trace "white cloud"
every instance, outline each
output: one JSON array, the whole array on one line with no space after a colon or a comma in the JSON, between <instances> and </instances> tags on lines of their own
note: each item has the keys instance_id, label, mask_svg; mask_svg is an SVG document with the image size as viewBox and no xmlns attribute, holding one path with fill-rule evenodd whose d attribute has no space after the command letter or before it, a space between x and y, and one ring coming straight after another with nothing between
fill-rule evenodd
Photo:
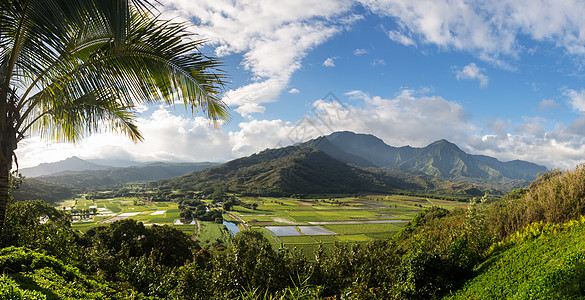
<instances>
[{"instance_id":1,"label":"white cloud","mask_svg":"<svg viewBox=\"0 0 585 300\"><path fill-rule=\"evenodd\" d=\"M323 66L328 67L335 67L335 61L334 63L335 57L330 57L332 58L328 58L323 62Z\"/></svg>"},{"instance_id":2,"label":"white cloud","mask_svg":"<svg viewBox=\"0 0 585 300\"><path fill-rule=\"evenodd\" d=\"M461 105L436 96L416 96L417 92L410 90L403 90L394 99L387 99L377 96L371 97L360 91L349 92L348 96L354 101L359 101L356 106L350 106L344 107L335 102L328 102L320 99L314 103L315 109L326 117L319 118L327 123L323 125L324 131L351 130L357 132L366 132L378 136L391 145L398 146L409 144L415 146L426 146L427 144L442 138L446 138L455 141L464 141L465 133L473 127L467 120L467 114Z\"/></svg>"},{"instance_id":3,"label":"white cloud","mask_svg":"<svg viewBox=\"0 0 585 300\"><path fill-rule=\"evenodd\" d=\"M496 136L501 138L507 136L511 123L509 120L504 120L500 118L495 118L497 119L492 119L487 121L487 129L491 132L496 134Z\"/></svg>"},{"instance_id":4,"label":"white cloud","mask_svg":"<svg viewBox=\"0 0 585 300\"><path fill-rule=\"evenodd\" d=\"M394 41L404 45L405 46L412 46L416 44L414 40L411 38L402 33L397 31L392 30L388 32L388 34L389 38Z\"/></svg>"},{"instance_id":5,"label":"white cloud","mask_svg":"<svg viewBox=\"0 0 585 300\"><path fill-rule=\"evenodd\" d=\"M353 53L357 56L366 54L369 52L365 49L355 49Z\"/></svg>"},{"instance_id":6,"label":"white cloud","mask_svg":"<svg viewBox=\"0 0 585 300\"><path fill-rule=\"evenodd\" d=\"M238 88L229 92L229 103L233 106L247 106L236 110L244 115L259 112L262 103L276 101L279 95L286 87L293 73L301 67L301 61L308 51L322 43L341 31L350 24L363 18L357 14L338 18L349 11L353 3L347 0L254 1L208 0L197 1L179 0L164 0L165 9L172 10L182 18L195 20L193 31L208 39L215 47L215 55L222 56L235 53L243 55L242 66L252 73L255 82ZM261 87L261 91L253 92L257 87Z\"/></svg>"},{"instance_id":7,"label":"white cloud","mask_svg":"<svg viewBox=\"0 0 585 300\"><path fill-rule=\"evenodd\" d=\"M372 66L385 66L386 64L384 60L382 59L374 59L371 63Z\"/></svg>"},{"instance_id":8,"label":"white cloud","mask_svg":"<svg viewBox=\"0 0 585 300\"><path fill-rule=\"evenodd\" d=\"M516 59L521 52L532 50L519 42L520 36L528 37L536 41L552 42L556 46L573 55L585 55L585 19L581 16L585 15L585 1L560 1L552 0L532 1L528 0L478 1L452 0L423 0L419 1L403 0L361 0L359 1L376 14L396 18L398 27L388 32L389 38L404 45L419 45L430 44L435 45L441 49L467 51L486 61L506 67L506 63L502 62L502 58Z\"/></svg>"},{"instance_id":9,"label":"white cloud","mask_svg":"<svg viewBox=\"0 0 585 300\"><path fill-rule=\"evenodd\" d=\"M550 110L555 109L560 107L560 106L555 100L549 99L543 99L539 104L539 110L543 110L542 111L546 110Z\"/></svg>"},{"instance_id":10,"label":"white cloud","mask_svg":"<svg viewBox=\"0 0 585 300\"><path fill-rule=\"evenodd\" d=\"M234 156L244 156L261 151L268 148L276 148L290 145L291 142L288 138L289 133L292 131L295 125L289 122L284 122L280 120L252 120L252 121L239 124L240 130L237 132L230 132L230 139Z\"/></svg>"},{"instance_id":11,"label":"white cloud","mask_svg":"<svg viewBox=\"0 0 585 300\"><path fill-rule=\"evenodd\" d=\"M409 145L419 147L425 146L434 141L444 138L453 142L469 153L489 155L504 161L521 159L546 165L550 167L573 168L584 161L585 145L585 117L580 118L567 125L557 124L555 128L547 130L543 119L526 117L523 122L516 124L504 119L487 120L486 131L482 131L470 119L469 115L460 104L435 95L428 95L428 90L413 91L404 89L392 98L368 95L360 91L348 92L349 100L344 103L320 99L313 103L313 110L304 118L295 123L278 120L252 120L239 123L236 131L230 131L212 127L206 118L177 116L171 107L159 107L150 116L137 118L137 123L145 138L144 142L134 144L128 138L110 133L95 134L83 140L77 145L57 143L50 144L35 137L27 139L20 143L17 152L22 167L29 167L44 162L61 160L74 155L90 158L131 159L142 161L225 161L244 156L270 148L281 147L340 130L350 130L356 132L374 134L393 146Z\"/></svg>"},{"instance_id":12,"label":"white cloud","mask_svg":"<svg viewBox=\"0 0 585 300\"><path fill-rule=\"evenodd\" d=\"M581 113L585 113L585 89L582 89L578 91L570 89L567 89L564 94L566 96L569 98L569 104L571 105L572 109L576 111Z\"/></svg>"},{"instance_id":13,"label":"white cloud","mask_svg":"<svg viewBox=\"0 0 585 300\"><path fill-rule=\"evenodd\" d=\"M546 129L544 119L525 117L523 122L513 123L509 120L499 118L488 120L481 127L471 122L469 115L461 105L438 96L428 96L428 90L402 90L396 97L388 99L377 96L370 96L360 91L348 92L352 105L341 106L337 103L319 100L314 103L315 110L321 114L318 130L312 131L327 134L333 131L344 130L374 134L393 146L411 145L417 147L425 146L434 141L444 138L455 143L468 153L489 155L504 161L519 159L554 167L568 169L584 162L585 144L585 118L579 119L568 125L559 124L551 130Z\"/></svg>"},{"instance_id":14,"label":"white cloud","mask_svg":"<svg viewBox=\"0 0 585 300\"><path fill-rule=\"evenodd\" d=\"M62 160L75 155L85 158L100 158L145 161L225 161L248 155L269 148L287 145L292 142L286 137L293 128L294 124L277 120L254 120L238 123L239 131L228 131L210 126L210 120L202 117L186 117L174 115L173 108L159 107L151 116L138 118L137 125L143 134L144 141L137 143L131 142L127 137L108 132L92 135L75 145L67 143L49 143L36 137L27 139L20 143L17 152L18 158L22 163L20 167L31 167L43 162L52 162Z\"/></svg>"},{"instance_id":15,"label":"white cloud","mask_svg":"<svg viewBox=\"0 0 585 300\"><path fill-rule=\"evenodd\" d=\"M295 88L291 88L288 92L290 94L296 94L300 93L300 90L299 90Z\"/></svg>"},{"instance_id":16,"label":"white cloud","mask_svg":"<svg viewBox=\"0 0 585 300\"><path fill-rule=\"evenodd\" d=\"M488 84L489 79L488 76L484 74L486 69L478 67L475 63L470 63L464 67L460 70L457 71L456 74L457 79L469 79L473 80L477 79L480 83L480 87L485 88Z\"/></svg>"},{"instance_id":17,"label":"white cloud","mask_svg":"<svg viewBox=\"0 0 585 300\"><path fill-rule=\"evenodd\" d=\"M244 117L249 117L251 114L256 113L264 113L265 109L265 107L261 106L256 103L252 103L248 102L240 106L233 110L240 114Z\"/></svg>"}]
</instances>

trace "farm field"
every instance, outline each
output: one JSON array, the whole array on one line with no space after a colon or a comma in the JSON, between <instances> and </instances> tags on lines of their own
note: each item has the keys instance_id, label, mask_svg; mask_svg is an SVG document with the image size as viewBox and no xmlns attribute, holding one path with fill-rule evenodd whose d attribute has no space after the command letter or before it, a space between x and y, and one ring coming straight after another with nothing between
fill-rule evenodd
<instances>
[{"instance_id":1,"label":"farm field","mask_svg":"<svg viewBox=\"0 0 585 300\"><path fill-rule=\"evenodd\" d=\"M314 258L313 254L320 244L326 249L330 248L337 242L351 242L364 243L372 240L387 238L399 231L413 216L426 207L437 206L452 209L459 207L466 207L467 203L396 195L369 195L358 197L307 199L258 197L239 197L240 201L247 204L258 204L257 209L253 210L242 206L234 206L230 212L244 222L252 230L261 232L276 249L282 246L290 248L297 248L309 258ZM143 202L136 198L123 197L121 198L88 200L83 198L63 201L57 204L60 209L97 210L97 214L80 220L74 220L72 224L73 228L84 232L93 227L127 218L134 219L148 225L156 224L173 226L195 237L199 228L199 234L196 238L204 248L226 245L231 237L230 233L224 225L211 222L203 222L184 224L180 221L180 210L175 202ZM224 220L233 222L238 221L224 213Z\"/></svg>"},{"instance_id":2,"label":"farm field","mask_svg":"<svg viewBox=\"0 0 585 300\"><path fill-rule=\"evenodd\" d=\"M275 248L282 246L290 248L297 248L309 258L314 257L313 254L320 244L326 249L330 248L337 242L355 242L362 243L377 239L387 238L399 231L412 217L425 208L433 206L438 206L450 209L467 206L467 203L398 195L367 195L369 196L326 199L304 199L260 197L240 197L239 201L249 204L255 203L259 206L254 210L239 206L234 206L231 212L246 222L250 229L258 231L268 238Z\"/></svg>"},{"instance_id":3,"label":"farm field","mask_svg":"<svg viewBox=\"0 0 585 300\"><path fill-rule=\"evenodd\" d=\"M183 224L180 220L180 211L176 203L170 202L140 202L137 198L123 197L121 198L91 200L80 198L58 202L57 205L58 209L83 209L85 210L94 208L98 211L97 215L79 220L73 220L72 224L72 228L84 232L94 227L127 218L136 220L142 222L148 226L153 224L173 226L194 237L197 233L197 225L194 221L188 224ZM225 245L229 242L230 236L224 225L211 222L199 222L200 230L198 237L201 247L211 247L214 245Z\"/></svg>"}]
</instances>

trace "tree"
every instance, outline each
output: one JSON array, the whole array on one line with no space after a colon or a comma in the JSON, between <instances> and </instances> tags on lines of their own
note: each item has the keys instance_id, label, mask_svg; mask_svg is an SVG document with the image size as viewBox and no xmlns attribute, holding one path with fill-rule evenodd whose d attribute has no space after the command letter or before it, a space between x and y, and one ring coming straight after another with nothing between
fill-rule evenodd
<instances>
[{"instance_id":1,"label":"tree","mask_svg":"<svg viewBox=\"0 0 585 300\"><path fill-rule=\"evenodd\" d=\"M0 4L0 228L3 227L9 191L9 173L14 163L18 166L14 152L19 142L29 135L34 133L51 140L75 142L89 134L105 130L110 130L127 135L136 143L143 138L134 121L137 105L162 101L170 105L180 100L192 113L199 110L206 114L215 125L228 118L227 108L219 96L225 77L217 60L202 54L198 48L204 41L192 39L184 24L160 20L153 5L144 0L2 0Z\"/></svg>"}]
</instances>

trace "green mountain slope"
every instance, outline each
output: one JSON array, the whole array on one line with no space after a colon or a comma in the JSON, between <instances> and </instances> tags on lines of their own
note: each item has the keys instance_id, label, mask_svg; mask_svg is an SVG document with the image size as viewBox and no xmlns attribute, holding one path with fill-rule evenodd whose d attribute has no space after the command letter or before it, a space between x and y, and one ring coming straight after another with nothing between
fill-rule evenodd
<instances>
[{"instance_id":1,"label":"green mountain slope","mask_svg":"<svg viewBox=\"0 0 585 300\"><path fill-rule=\"evenodd\" d=\"M43 163L37 166L29 168L25 168L18 170L22 175L28 177L34 177L53 174L69 171L70 172L84 171L91 170L101 170L111 168L110 166L101 165L95 164L74 156L58 162L50 163Z\"/></svg>"},{"instance_id":2,"label":"green mountain slope","mask_svg":"<svg viewBox=\"0 0 585 300\"><path fill-rule=\"evenodd\" d=\"M51 184L58 185L75 190L116 185L132 182L159 180L180 176L191 172L205 169L217 165L216 163L202 162L204 163L155 163L124 168L111 168L104 170L94 170L90 171L74 172L36 177L36 180ZM25 183L29 180L25 178ZM26 189L26 185L22 188Z\"/></svg>"},{"instance_id":3,"label":"green mountain slope","mask_svg":"<svg viewBox=\"0 0 585 300\"><path fill-rule=\"evenodd\" d=\"M395 166L414 157L420 153L420 149L407 146L398 148L387 145L381 139L369 134L358 134L347 131L342 131L340 132L335 132L325 137L328 140L334 145L338 146L342 150L346 152L363 158L379 167Z\"/></svg>"},{"instance_id":4,"label":"green mountain slope","mask_svg":"<svg viewBox=\"0 0 585 300\"><path fill-rule=\"evenodd\" d=\"M44 182L33 178L30 179L25 179L22 183L19 188L11 192L13 196L16 201L33 200L42 200L49 203L69 198L73 195L72 191L68 188L63 186L51 183Z\"/></svg>"},{"instance_id":5,"label":"green mountain slope","mask_svg":"<svg viewBox=\"0 0 585 300\"><path fill-rule=\"evenodd\" d=\"M456 145L445 140L440 140L422 148L414 148L407 146L398 148L387 145L380 139L371 135L346 132L337 132L325 137L333 146L337 146L334 151L329 150L332 146L324 147L315 146L334 157L350 156L365 158L366 164L354 158L351 163L366 167L371 163L380 167L417 174L422 174L444 179L467 183L478 184L489 187L510 190L514 188L527 186L541 172L546 171L546 167L523 161L518 160L507 162L503 162L491 157L480 155L471 155L464 152ZM305 143L309 145L316 140Z\"/></svg>"},{"instance_id":6,"label":"green mountain slope","mask_svg":"<svg viewBox=\"0 0 585 300\"><path fill-rule=\"evenodd\" d=\"M316 148L324 152L330 156L342 162L346 163L353 164L364 167L376 167L377 165L360 156L348 153L344 151L338 146L330 142L326 137L320 137L309 141L303 144L303 146L311 147Z\"/></svg>"},{"instance_id":7,"label":"green mountain slope","mask_svg":"<svg viewBox=\"0 0 585 300\"><path fill-rule=\"evenodd\" d=\"M401 176L393 176L388 172L377 169L363 169L351 166L337 160L315 148L290 146L285 148L266 150L257 154L231 161L222 165L161 182L163 186L175 189L202 190L207 187L220 187L235 192L265 195L288 195L298 193L344 193L367 192L387 192L397 190L414 190L424 191L434 189L436 184L432 179L400 173Z\"/></svg>"},{"instance_id":8,"label":"green mountain slope","mask_svg":"<svg viewBox=\"0 0 585 300\"><path fill-rule=\"evenodd\" d=\"M470 280L458 291L445 299L585 299L585 293L585 221L584 217L579 221L573 221L563 224L551 224L535 223L523 229L502 242L496 245L486 261L475 270L476 276Z\"/></svg>"}]
</instances>

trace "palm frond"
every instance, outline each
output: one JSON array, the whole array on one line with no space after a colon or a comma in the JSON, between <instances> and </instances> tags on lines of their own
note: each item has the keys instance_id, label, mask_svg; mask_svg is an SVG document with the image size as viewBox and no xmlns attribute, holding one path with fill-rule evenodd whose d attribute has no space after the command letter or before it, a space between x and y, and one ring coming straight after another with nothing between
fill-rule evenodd
<instances>
[{"instance_id":1,"label":"palm frond","mask_svg":"<svg viewBox=\"0 0 585 300\"><path fill-rule=\"evenodd\" d=\"M0 76L10 74L10 78L4 77L7 83L0 87L0 94L11 86L21 89L19 100L6 108L15 112L9 122L22 135L25 131L40 132L43 136L59 140L75 141L87 134L105 128L121 132L139 141L141 136L132 120L135 116L134 107L139 104L163 101L171 105L181 101L191 111L202 110L217 126L217 121L229 119L227 107L220 97L226 77L218 61L199 52L198 47L203 41L192 41L184 24L162 21L153 13L151 4L138 0L44 0L9 1L0 7L4 13L0 19Z\"/></svg>"}]
</instances>

